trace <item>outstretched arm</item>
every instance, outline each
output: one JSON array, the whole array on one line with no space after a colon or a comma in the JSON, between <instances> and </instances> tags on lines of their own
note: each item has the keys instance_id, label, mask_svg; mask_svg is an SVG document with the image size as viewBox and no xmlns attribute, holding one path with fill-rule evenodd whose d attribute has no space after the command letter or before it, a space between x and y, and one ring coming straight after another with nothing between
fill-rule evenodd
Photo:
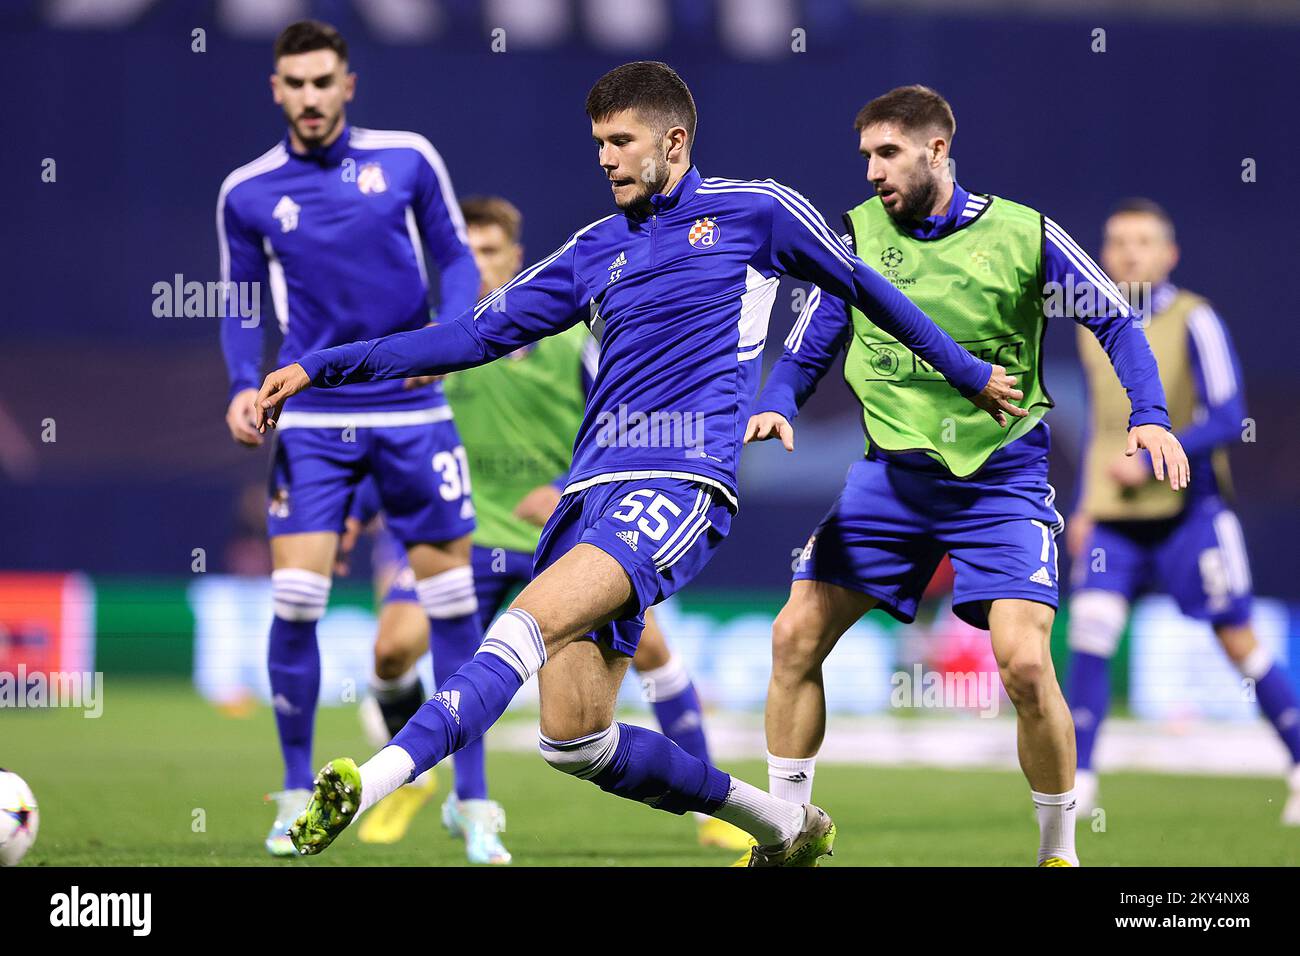
<instances>
[{"instance_id":1,"label":"outstretched arm","mask_svg":"<svg viewBox=\"0 0 1300 956\"><path fill-rule=\"evenodd\" d=\"M850 252L806 199L792 189L770 181L757 188L768 192L772 200L772 264L776 270L816 284L824 290L858 307L873 322L936 369L962 395L987 412L1001 425L1006 425L1006 416L1023 417L1029 412L1011 403L1023 398L1023 392L1014 388L1016 378L1007 376L1004 369L979 360L964 349L888 281Z\"/></svg>"},{"instance_id":2,"label":"outstretched arm","mask_svg":"<svg viewBox=\"0 0 1300 956\"><path fill-rule=\"evenodd\" d=\"M573 270L573 254L577 233L565 245L483 299L471 312L463 313L452 322L317 351L267 376L257 397L258 431L273 427L286 399L314 385L328 388L358 382L445 373L470 368L509 354L522 346L571 327L588 314L588 294Z\"/></svg>"}]
</instances>

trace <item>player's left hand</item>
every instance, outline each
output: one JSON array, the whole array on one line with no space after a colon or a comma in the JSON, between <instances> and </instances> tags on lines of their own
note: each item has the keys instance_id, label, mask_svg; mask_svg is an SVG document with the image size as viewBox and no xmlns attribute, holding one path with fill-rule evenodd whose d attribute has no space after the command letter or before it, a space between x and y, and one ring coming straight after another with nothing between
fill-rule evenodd
<instances>
[{"instance_id":1,"label":"player's left hand","mask_svg":"<svg viewBox=\"0 0 1300 956\"><path fill-rule=\"evenodd\" d=\"M285 401L290 397L303 391L311 386L311 380L301 365L295 363L276 370L268 374L258 392L255 409L256 418L255 425L259 433L265 433L268 428L274 428L281 412Z\"/></svg>"},{"instance_id":2,"label":"player's left hand","mask_svg":"<svg viewBox=\"0 0 1300 956\"><path fill-rule=\"evenodd\" d=\"M1012 403L1024 399L1024 392L1016 388L1017 377L1008 375L1005 368L994 364L988 382L980 393L969 396L968 400L991 415L1001 428L1007 426L1007 415L1019 418L1026 417L1030 412Z\"/></svg>"},{"instance_id":3,"label":"player's left hand","mask_svg":"<svg viewBox=\"0 0 1300 956\"><path fill-rule=\"evenodd\" d=\"M553 484L544 484L535 488L522 498L514 510L514 515L540 527L544 526L558 504L562 494Z\"/></svg>"},{"instance_id":4,"label":"player's left hand","mask_svg":"<svg viewBox=\"0 0 1300 956\"><path fill-rule=\"evenodd\" d=\"M1186 488L1190 481L1190 468L1186 454L1176 436L1170 431L1158 425L1146 424L1129 429L1126 456L1131 458L1136 455L1139 448L1146 449L1150 455L1155 479L1163 482L1167 472L1171 489L1178 491Z\"/></svg>"}]
</instances>

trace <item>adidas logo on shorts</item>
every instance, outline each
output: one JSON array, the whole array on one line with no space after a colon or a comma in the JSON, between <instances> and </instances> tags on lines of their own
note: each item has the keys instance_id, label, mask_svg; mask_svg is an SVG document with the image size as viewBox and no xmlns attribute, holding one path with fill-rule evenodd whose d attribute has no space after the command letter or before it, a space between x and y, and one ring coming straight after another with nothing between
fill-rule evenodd
<instances>
[{"instance_id":1,"label":"adidas logo on shorts","mask_svg":"<svg viewBox=\"0 0 1300 956\"><path fill-rule=\"evenodd\" d=\"M1046 567L1040 567L1037 571L1032 574L1029 579L1031 582L1050 587L1055 585Z\"/></svg>"},{"instance_id":2,"label":"adidas logo on shorts","mask_svg":"<svg viewBox=\"0 0 1300 956\"><path fill-rule=\"evenodd\" d=\"M631 530L624 530L616 532L616 536L622 540L636 553L639 537L639 532Z\"/></svg>"}]
</instances>

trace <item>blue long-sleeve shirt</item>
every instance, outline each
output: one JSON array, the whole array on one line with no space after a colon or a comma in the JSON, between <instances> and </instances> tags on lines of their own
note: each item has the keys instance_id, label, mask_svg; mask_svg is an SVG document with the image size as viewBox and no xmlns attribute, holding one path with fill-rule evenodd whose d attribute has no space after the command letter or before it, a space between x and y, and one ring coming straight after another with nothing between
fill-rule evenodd
<instances>
[{"instance_id":1,"label":"blue long-sleeve shirt","mask_svg":"<svg viewBox=\"0 0 1300 956\"><path fill-rule=\"evenodd\" d=\"M1074 318L1092 331L1105 349L1132 402L1131 426L1146 424L1170 425L1155 360L1127 302L1097 265L1059 225L1044 216L1043 280L1071 290L1090 286L1098 293L1091 298L1077 296L1072 300ZM845 302L827 290L813 288L756 403L756 411L774 411L792 421L839 355L847 349L853 333L851 318ZM992 455L981 469L982 474L1033 467L1045 474L1051 434L1045 421ZM973 223L985 199L956 185L947 211L907 227L916 238L935 240ZM943 469L923 452L885 453L872 448L868 454L927 469Z\"/></svg>"},{"instance_id":2,"label":"blue long-sleeve shirt","mask_svg":"<svg viewBox=\"0 0 1300 956\"><path fill-rule=\"evenodd\" d=\"M480 281L467 241L464 221L444 163L429 141L416 133L347 128L331 146L298 155L286 139L255 161L232 171L221 186L216 213L222 280L268 284L283 337L279 363L286 364L308 352L337 344L421 328L429 322L429 286L422 246L426 246L439 271L440 308L443 315L457 315L474 306ZM333 424L332 413L375 413L359 421L408 420L445 405L440 385L407 391L399 381L358 384L334 392L310 391L291 400L280 424ZM230 380L230 394L260 386L263 328L236 314L222 319L221 340Z\"/></svg>"},{"instance_id":3,"label":"blue long-sleeve shirt","mask_svg":"<svg viewBox=\"0 0 1300 956\"><path fill-rule=\"evenodd\" d=\"M582 228L556 251L483 299L472 311L446 324L311 353L299 361L315 385L326 386L470 368L585 320L601 343L598 368L577 439L567 492L600 482L655 475L681 476L717 485L735 505L737 463L779 278L789 273L855 302L871 319L937 369L962 395L973 395L986 386L992 367L966 352L893 286L850 252L803 196L778 182L702 178L693 166L670 193L653 196L649 215L613 215Z\"/></svg>"}]
</instances>

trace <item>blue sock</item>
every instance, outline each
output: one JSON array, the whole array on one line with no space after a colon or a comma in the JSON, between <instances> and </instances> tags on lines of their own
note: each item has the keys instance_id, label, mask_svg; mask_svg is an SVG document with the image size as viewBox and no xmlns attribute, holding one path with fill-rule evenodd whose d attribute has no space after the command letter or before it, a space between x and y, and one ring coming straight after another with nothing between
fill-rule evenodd
<instances>
[{"instance_id":1,"label":"blue sock","mask_svg":"<svg viewBox=\"0 0 1300 956\"><path fill-rule=\"evenodd\" d=\"M605 731L572 741L556 741L543 737L540 744L543 757L556 768L591 781L604 791L676 814L692 811L711 814L724 802L730 790L730 776L686 752L662 734L638 726L616 723Z\"/></svg>"},{"instance_id":2,"label":"blue sock","mask_svg":"<svg viewBox=\"0 0 1300 956\"><path fill-rule=\"evenodd\" d=\"M276 721L285 768L284 789L310 789L313 781L312 748L314 716L320 689L320 656L316 636L316 621L289 621L275 615L271 626L268 653L268 667Z\"/></svg>"},{"instance_id":3,"label":"blue sock","mask_svg":"<svg viewBox=\"0 0 1300 956\"><path fill-rule=\"evenodd\" d=\"M393 737L391 744L405 750L414 762L413 778L482 736L499 718L523 683L512 667L493 654L479 652L444 682L435 696L423 704L412 719Z\"/></svg>"},{"instance_id":4,"label":"blue sock","mask_svg":"<svg viewBox=\"0 0 1300 956\"><path fill-rule=\"evenodd\" d=\"M455 752L479 739L501 715L524 682L545 664L546 653L542 635L536 621L526 611L511 609L497 619L484 637L479 652L440 685L439 690L393 738L392 744L406 751L414 763L412 778Z\"/></svg>"},{"instance_id":5,"label":"blue sock","mask_svg":"<svg viewBox=\"0 0 1300 956\"><path fill-rule=\"evenodd\" d=\"M1293 763L1300 763L1300 707L1285 670L1275 662L1264 675L1256 681L1255 689L1257 701L1261 710L1273 726L1287 748Z\"/></svg>"},{"instance_id":6,"label":"blue sock","mask_svg":"<svg viewBox=\"0 0 1300 956\"><path fill-rule=\"evenodd\" d=\"M455 673L471 661L483 637L478 614L474 613L452 618L430 618L430 644L433 662L435 682L440 688L445 686ZM486 799L488 795L486 776L484 742L481 736L466 743L454 753L455 792L459 799Z\"/></svg>"},{"instance_id":7,"label":"blue sock","mask_svg":"<svg viewBox=\"0 0 1300 956\"><path fill-rule=\"evenodd\" d=\"M671 698L652 701L652 707L664 735L689 754L707 764L710 760L706 737L704 732L701 705L694 684L688 682L685 689Z\"/></svg>"},{"instance_id":8,"label":"blue sock","mask_svg":"<svg viewBox=\"0 0 1300 956\"><path fill-rule=\"evenodd\" d=\"M1094 745L1099 728L1107 713L1110 692L1109 681L1109 659L1080 651L1073 651L1070 660L1067 696L1075 726L1077 755L1077 765L1079 769L1091 769Z\"/></svg>"}]
</instances>

